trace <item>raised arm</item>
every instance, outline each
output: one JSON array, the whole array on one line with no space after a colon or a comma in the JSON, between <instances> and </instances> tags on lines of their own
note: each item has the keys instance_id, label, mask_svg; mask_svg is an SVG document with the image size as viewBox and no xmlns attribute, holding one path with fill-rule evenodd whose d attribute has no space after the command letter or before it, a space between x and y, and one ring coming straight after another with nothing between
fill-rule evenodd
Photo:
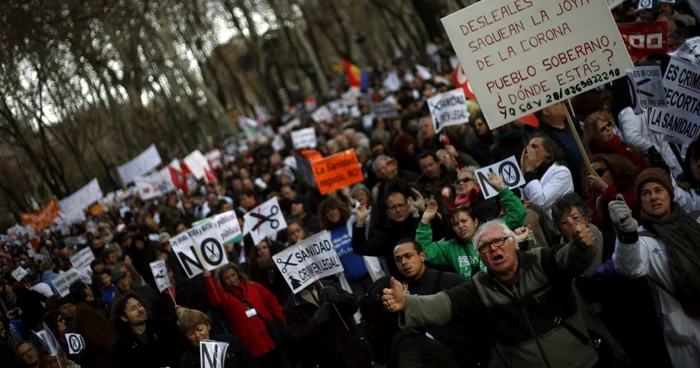
<instances>
[{"instance_id":1,"label":"raised arm","mask_svg":"<svg viewBox=\"0 0 700 368\"><path fill-rule=\"evenodd\" d=\"M638 232L638 223L632 216L632 212L619 195L616 200L610 202L608 206L612 222L619 228L618 238L613 256L615 267L619 274L625 277L634 278L647 275L649 273L650 253L648 249L640 243Z\"/></svg>"},{"instance_id":2,"label":"raised arm","mask_svg":"<svg viewBox=\"0 0 700 368\"><path fill-rule=\"evenodd\" d=\"M517 198L510 188L505 185L502 176L496 174L491 171L488 176L489 184L490 184L499 191L501 206L505 210L505 214L502 219L510 229L514 230L515 229L521 227L526 216L526 209L519 198Z\"/></svg>"},{"instance_id":3,"label":"raised arm","mask_svg":"<svg viewBox=\"0 0 700 368\"><path fill-rule=\"evenodd\" d=\"M419 223L416 233L415 239L423 248L426 254L426 261L433 264L442 265L452 265L451 260L447 251L449 242L445 241L433 241L433 233L431 225L432 220L437 215L438 207L436 200L431 200L423 214L421 221Z\"/></svg>"}]
</instances>

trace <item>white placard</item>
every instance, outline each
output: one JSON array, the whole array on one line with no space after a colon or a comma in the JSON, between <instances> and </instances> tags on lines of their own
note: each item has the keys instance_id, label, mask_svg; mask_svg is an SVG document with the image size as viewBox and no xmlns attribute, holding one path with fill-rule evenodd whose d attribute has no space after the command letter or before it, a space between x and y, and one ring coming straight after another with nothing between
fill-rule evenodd
<instances>
[{"instance_id":1,"label":"white placard","mask_svg":"<svg viewBox=\"0 0 700 368\"><path fill-rule=\"evenodd\" d=\"M301 125L301 121L299 118L295 118L286 124L278 128L278 132L281 134L285 134L287 133L296 127L300 126Z\"/></svg>"},{"instance_id":2,"label":"white placard","mask_svg":"<svg viewBox=\"0 0 700 368\"><path fill-rule=\"evenodd\" d=\"M223 243L218 226L212 221L209 221L187 230L186 233L196 246L195 250L203 265L207 270L212 271L228 262L226 252L223 246Z\"/></svg>"},{"instance_id":3,"label":"white placard","mask_svg":"<svg viewBox=\"0 0 700 368\"><path fill-rule=\"evenodd\" d=\"M287 224L276 197L272 198L244 215L244 234L250 233L255 245L259 244L267 236L273 237L277 232L287 228Z\"/></svg>"},{"instance_id":4,"label":"white placard","mask_svg":"<svg viewBox=\"0 0 700 368\"><path fill-rule=\"evenodd\" d=\"M73 333L65 333L66 343L69 348L69 354L74 355L78 354L85 349L85 343L84 339L81 334Z\"/></svg>"},{"instance_id":5,"label":"white placard","mask_svg":"<svg viewBox=\"0 0 700 368\"><path fill-rule=\"evenodd\" d=\"M385 101L385 102L371 103L371 111L373 115L377 118L383 119L387 118L396 117L400 116L393 102Z\"/></svg>"},{"instance_id":6,"label":"white placard","mask_svg":"<svg viewBox=\"0 0 700 368\"><path fill-rule=\"evenodd\" d=\"M164 260L160 259L160 260L150 263L150 267L155 281L159 291L161 293L165 290L171 287L171 283L168 274L166 265Z\"/></svg>"},{"instance_id":7,"label":"white placard","mask_svg":"<svg viewBox=\"0 0 700 368\"><path fill-rule=\"evenodd\" d=\"M325 106L322 106L319 108L311 114L312 119L317 123L326 122L331 122L333 119L333 115L331 111Z\"/></svg>"},{"instance_id":8,"label":"white placard","mask_svg":"<svg viewBox=\"0 0 700 368\"><path fill-rule=\"evenodd\" d=\"M27 276L29 272L27 270L20 266L18 266L11 274L14 279L19 282L20 281L26 276Z\"/></svg>"},{"instance_id":9,"label":"white placard","mask_svg":"<svg viewBox=\"0 0 700 368\"><path fill-rule=\"evenodd\" d=\"M700 37L695 37L686 40L676 51L669 54L670 55L684 60L694 64L697 64L700 59Z\"/></svg>"},{"instance_id":10,"label":"white placard","mask_svg":"<svg viewBox=\"0 0 700 368\"><path fill-rule=\"evenodd\" d=\"M311 127L291 132L291 137L294 149L316 148L317 144L316 132L314 128Z\"/></svg>"},{"instance_id":11,"label":"white placard","mask_svg":"<svg viewBox=\"0 0 700 368\"><path fill-rule=\"evenodd\" d=\"M69 257L72 264L74 268L79 270L89 266L96 259L90 247L86 247L73 254Z\"/></svg>"},{"instance_id":12,"label":"white placard","mask_svg":"<svg viewBox=\"0 0 700 368\"><path fill-rule=\"evenodd\" d=\"M192 278L202 273L203 267L195 248L194 244L185 231L182 233L169 239L172 249L181 265L188 278Z\"/></svg>"},{"instance_id":13,"label":"white placard","mask_svg":"<svg viewBox=\"0 0 700 368\"><path fill-rule=\"evenodd\" d=\"M700 131L700 127L697 115L691 113L681 109L675 108L652 108L649 113L649 128L651 131L664 134L676 139L683 144L689 144L694 141Z\"/></svg>"},{"instance_id":14,"label":"white placard","mask_svg":"<svg viewBox=\"0 0 700 368\"><path fill-rule=\"evenodd\" d=\"M395 71L393 71L388 74L386 79L383 82L383 86L386 90L390 92L394 92L400 90L402 84L400 79Z\"/></svg>"},{"instance_id":15,"label":"white placard","mask_svg":"<svg viewBox=\"0 0 700 368\"><path fill-rule=\"evenodd\" d=\"M436 133L440 132L444 127L462 124L469 122L469 113L467 109L467 102L463 88L459 88L446 92L442 93L431 98L427 101L432 118L432 122Z\"/></svg>"},{"instance_id":16,"label":"white placard","mask_svg":"<svg viewBox=\"0 0 700 368\"><path fill-rule=\"evenodd\" d=\"M526 183L524 176L514 155L506 159L475 171L474 175L480 186L482 194L487 199L498 195L498 191L489 184L488 183L488 173L493 172L502 175L503 177L504 184L513 189L525 185Z\"/></svg>"},{"instance_id":17,"label":"white placard","mask_svg":"<svg viewBox=\"0 0 700 368\"><path fill-rule=\"evenodd\" d=\"M345 107L349 107L354 106L357 104L357 100L361 95L361 93L359 89L355 87L352 87L346 92L341 96L342 102L342 103Z\"/></svg>"},{"instance_id":18,"label":"white placard","mask_svg":"<svg viewBox=\"0 0 700 368\"><path fill-rule=\"evenodd\" d=\"M490 128L495 128L623 76L626 70L632 66L628 53L606 2L601 0L586 1L520 0L490 0L479 2L443 18L442 21L452 45L466 73Z\"/></svg>"},{"instance_id":19,"label":"white placard","mask_svg":"<svg viewBox=\"0 0 700 368\"><path fill-rule=\"evenodd\" d=\"M628 69L626 72L629 79L636 88L632 91L635 97L634 110L636 114L640 114L643 109L654 107L666 107L666 101L664 93L661 68L658 66L645 66Z\"/></svg>"},{"instance_id":20,"label":"white placard","mask_svg":"<svg viewBox=\"0 0 700 368\"><path fill-rule=\"evenodd\" d=\"M207 159L209 163L211 168L216 169L220 168L222 167L221 163L222 155L221 151L218 149L214 149L204 154L205 158Z\"/></svg>"},{"instance_id":21,"label":"white placard","mask_svg":"<svg viewBox=\"0 0 700 368\"><path fill-rule=\"evenodd\" d=\"M274 255L272 259L294 293L297 293L315 281L344 271L343 266L337 254L328 231L323 231L309 238Z\"/></svg>"},{"instance_id":22,"label":"white placard","mask_svg":"<svg viewBox=\"0 0 700 368\"><path fill-rule=\"evenodd\" d=\"M200 368L224 368L225 366L226 352L229 344L225 342L210 341L200 341L200 361L201 363Z\"/></svg>"},{"instance_id":23,"label":"white placard","mask_svg":"<svg viewBox=\"0 0 700 368\"><path fill-rule=\"evenodd\" d=\"M72 268L67 271L62 273L51 281L54 287L58 292L61 297L66 297L69 293L69 287L76 281L81 279L80 275L75 268Z\"/></svg>"},{"instance_id":24,"label":"white placard","mask_svg":"<svg viewBox=\"0 0 700 368\"><path fill-rule=\"evenodd\" d=\"M213 217L212 222L216 223L216 224L219 229L220 234L223 244L227 244L233 242L237 238L241 236L242 232L235 211L231 210Z\"/></svg>"},{"instance_id":25,"label":"white placard","mask_svg":"<svg viewBox=\"0 0 700 368\"><path fill-rule=\"evenodd\" d=\"M199 180L205 177L205 170L211 171L208 160L204 156L199 150L195 150L188 155L183 159L184 164L189 168L190 172L194 175L197 180Z\"/></svg>"},{"instance_id":26,"label":"white placard","mask_svg":"<svg viewBox=\"0 0 700 368\"><path fill-rule=\"evenodd\" d=\"M99 183L97 179L94 179L80 189L69 196L59 201L61 216L66 224L70 224L87 220L86 219L83 210L91 204L100 200L103 196Z\"/></svg>"},{"instance_id":27,"label":"white placard","mask_svg":"<svg viewBox=\"0 0 700 368\"><path fill-rule=\"evenodd\" d=\"M118 167L118 171L121 178L125 185L129 184L134 181L135 178L139 176L143 176L151 171L161 164L162 160L154 143L148 147L148 148L133 159Z\"/></svg>"},{"instance_id":28,"label":"white placard","mask_svg":"<svg viewBox=\"0 0 700 368\"><path fill-rule=\"evenodd\" d=\"M53 335L48 328L44 327L44 328L38 331L32 331L35 335L41 342L41 343L49 353L52 356L56 356L60 348L59 344Z\"/></svg>"},{"instance_id":29,"label":"white placard","mask_svg":"<svg viewBox=\"0 0 700 368\"><path fill-rule=\"evenodd\" d=\"M272 141L271 146L275 152L278 152L284 149L286 146L284 139L280 136L276 135Z\"/></svg>"},{"instance_id":30,"label":"white placard","mask_svg":"<svg viewBox=\"0 0 700 368\"><path fill-rule=\"evenodd\" d=\"M165 167L165 168L150 175L135 178L134 182L140 198L145 201L153 199L175 190L177 189L173 181L172 176L170 171L170 167Z\"/></svg>"}]
</instances>

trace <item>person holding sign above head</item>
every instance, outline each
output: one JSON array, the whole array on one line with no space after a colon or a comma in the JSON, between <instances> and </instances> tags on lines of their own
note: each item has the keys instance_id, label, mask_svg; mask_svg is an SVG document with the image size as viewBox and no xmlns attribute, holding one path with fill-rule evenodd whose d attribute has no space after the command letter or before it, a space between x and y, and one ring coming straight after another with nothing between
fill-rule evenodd
<instances>
[{"instance_id":1,"label":"person holding sign above head","mask_svg":"<svg viewBox=\"0 0 700 368\"><path fill-rule=\"evenodd\" d=\"M521 157L521 168L525 176L526 184L523 190L523 195L527 200L539 206L549 214L552 205L557 198L567 193L575 191L571 171L566 167L567 163L562 151L552 139L542 134L537 134L531 138L529 145L523 151ZM583 166L572 163L568 163L576 169Z\"/></svg>"},{"instance_id":2,"label":"person holding sign above head","mask_svg":"<svg viewBox=\"0 0 700 368\"><path fill-rule=\"evenodd\" d=\"M416 231L415 239L423 248L426 254L426 262L442 266L450 266L456 272L468 280L476 273L487 268L480 260L472 243L472 239L480 222L477 214L469 206L459 206L452 212L451 217L452 228L456 236L453 240L432 241L433 236L430 224L437 214L438 208L436 200L431 200L424 213ZM494 173L489 173L488 183L498 190L502 205L505 210L505 216L501 219L512 229L521 227L527 211L520 201L505 184L502 177Z\"/></svg>"},{"instance_id":3,"label":"person holding sign above head","mask_svg":"<svg viewBox=\"0 0 700 368\"><path fill-rule=\"evenodd\" d=\"M179 368L201 368L200 351L200 342L210 340L228 343L225 359L220 368L254 368L258 367L257 363L235 335L223 334L213 335L210 319L207 315L200 311L192 309L183 308L179 313L178 322L180 328L190 344L190 346L180 358Z\"/></svg>"},{"instance_id":4,"label":"person holding sign above head","mask_svg":"<svg viewBox=\"0 0 700 368\"><path fill-rule=\"evenodd\" d=\"M291 356L293 360L299 360L302 367L337 368L371 368L371 361L352 316L358 311L357 296L341 289L336 283L329 281L313 282L306 288L291 296L284 305L284 312L288 330L288 342Z\"/></svg>"},{"instance_id":5,"label":"person holding sign above head","mask_svg":"<svg viewBox=\"0 0 700 368\"><path fill-rule=\"evenodd\" d=\"M288 367L289 365L281 344L284 337L282 332L285 320L282 312L282 308L272 293L257 283L250 281L235 264L230 263L223 266L216 271L216 280L206 268L203 273L207 287L208 298L211 306L221 308L236 334L261 367L269 368Z\"/></svg>"}]
</instances>

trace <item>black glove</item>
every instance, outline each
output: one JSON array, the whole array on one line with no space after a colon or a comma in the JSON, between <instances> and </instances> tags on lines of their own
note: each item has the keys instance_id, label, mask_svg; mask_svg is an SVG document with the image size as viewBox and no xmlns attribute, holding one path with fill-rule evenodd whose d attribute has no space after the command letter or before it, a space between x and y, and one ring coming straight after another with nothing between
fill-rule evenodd
<instances>
[{"instance_id":1,"label":"black glove","mask_svg":"<svg viewBox=\"0 0 700 368\"><path fill-rule=\"evenodd\" d=\"M334 287L330 286L325 286L320 290L319 295L321 302L335 303L339 302L339 297L338 292Z\"/></svg>"},{"instance_id":2,"label":"black glove","mask_svg":"<svg viewBox=\"0 0 700 368\"><path fill-rule=\"evenodd\" d=\"M325 303L316 311L312 317L312 319L316 324L320 325L326 322L330 319L332 310L332 305L328 303Z\"/></svg>"},{"instance_id":3,"label":"black glove","mask_svg":"<svg viewBox=\"0 0 700 368\"><path fill-rule=\"evenodd\" d=\"M664 159L662 155L656 149L653 145L647 152L647 156L649 164L649 167L654 168L659 168L663 169L666 173L670 174L670 169Z\"/></svg>"}]
</instances>

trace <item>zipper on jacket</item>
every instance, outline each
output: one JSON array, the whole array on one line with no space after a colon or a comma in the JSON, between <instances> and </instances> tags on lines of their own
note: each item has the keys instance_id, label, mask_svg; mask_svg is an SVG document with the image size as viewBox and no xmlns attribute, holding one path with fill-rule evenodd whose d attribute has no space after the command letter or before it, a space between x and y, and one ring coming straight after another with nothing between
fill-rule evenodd
<instances>
[{"instance_id":1,"label":"zipper on jacket","mask_svg":"<svg viewBox=\"0 0 700 368\"><path fill-rule=\"evenodd\" d=\"M545 363L546 367L551 368L551 366L547 358L543 348L541 342L532 325L525 309L520 302L519 305L525 317L528 326L535 340L537 346ZM522 300L521 299L518 293L515 285L513 285L512 288L513 293L518 301Z\"/></svg>"}]
</instances>

